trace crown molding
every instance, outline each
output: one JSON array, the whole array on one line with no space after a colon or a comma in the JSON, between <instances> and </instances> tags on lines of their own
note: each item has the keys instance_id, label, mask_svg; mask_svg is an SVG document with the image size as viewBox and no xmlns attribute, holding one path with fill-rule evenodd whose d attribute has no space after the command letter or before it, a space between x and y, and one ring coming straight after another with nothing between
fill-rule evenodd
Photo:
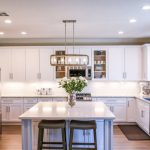
<instances>
[{"instance_id":1,"label":"crown molding","mask_svg":"<svg viewBox=\"0 0 150 150\"><path fill-rule=\"evenodd\" d=\"M145 44L150 43L150 38L76 38L75 41L75 45L141 45ZM1 38L0 41L0 46L57 46L55 45L60 46L64 45L64 38ZM72 45L72 39L67 39L67 45Z\"/></svg>"}]
</instances>

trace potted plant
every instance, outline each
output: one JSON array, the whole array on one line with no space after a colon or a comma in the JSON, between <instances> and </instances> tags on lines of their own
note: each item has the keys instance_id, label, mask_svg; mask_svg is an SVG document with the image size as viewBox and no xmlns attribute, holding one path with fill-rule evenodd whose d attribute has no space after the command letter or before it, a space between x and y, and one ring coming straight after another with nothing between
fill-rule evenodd
<instances>
[{"instance_id":1,"label":"potted plant","mask_svg":"<svg viewBox=\"0 0 150 150\"><path fill-rule=\"evenodd\" d=\"M68 94L68 101L71 106L73 106L75 104L76 100L76 94L77 92L81 92L84 88L85 87L86 87L88 82L87 81L84 77L81 76L76 78L75 77L69 78L69 79L65 77L59 81L59 87L64 88L65 90Z\"/></svg>"}]
</instances>

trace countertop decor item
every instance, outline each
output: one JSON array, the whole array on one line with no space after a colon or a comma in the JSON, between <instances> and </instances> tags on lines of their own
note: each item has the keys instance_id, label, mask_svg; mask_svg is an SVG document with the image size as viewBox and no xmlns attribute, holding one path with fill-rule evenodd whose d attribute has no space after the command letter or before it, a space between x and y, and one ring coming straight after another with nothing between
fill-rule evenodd
<instances>
[{"instance_id":1,"label":"countertop decor item","mask_svg":"<svg viewBox=\"0 0 150 150\"><path fill-rule=\"evenodd\" d=\"M89 56L84 54L75 54L74 49L75 46L73 45L75 45L74 38L75 40L74 35L74 25L76 22L76 20L65 20L61 21L65 24L65 50L66 52L67 43L67 39L66 35L67 31L66 24L68 24L72 23L73 31L72 29L73 33L73 37L72 39L73 43L72 41L73 49L73 53L71 54L57 55L59 54L51 55L50 58L50 64L53 66L87 66L89 63Z\"/></svg>"},{"instance_id":2,"label":"countertop decor item","mask_svg":"<svg viewBox=\"0 0 150 150\"><path fill-rule=\"evenodd\" d=\"M77 78L73 77L69 79L65 77L59 81L59 87L64 88L65 90L68 94L68 102L70 106L71 106L75 105L76 101L76 93L81 92L84 88L85 87L86 87L88 82L87 81L86 79L80 76L80 77Z\"/></svg>"}]
</instances>

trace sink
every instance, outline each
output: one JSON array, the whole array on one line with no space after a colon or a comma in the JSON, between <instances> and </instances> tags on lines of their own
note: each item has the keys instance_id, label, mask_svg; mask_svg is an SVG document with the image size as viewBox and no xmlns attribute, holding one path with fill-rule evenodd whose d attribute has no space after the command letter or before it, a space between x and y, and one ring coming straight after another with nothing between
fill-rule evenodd
<instances>
[{"instance_id":1,"label":"sink","mask_svg":"<svg viewBox=\"0 0 150 150\"><path fill-rule=\"evenodd\" d=\"M150 101L150 98L143 98L146 100Z\"/></svg>"}]
</instances>

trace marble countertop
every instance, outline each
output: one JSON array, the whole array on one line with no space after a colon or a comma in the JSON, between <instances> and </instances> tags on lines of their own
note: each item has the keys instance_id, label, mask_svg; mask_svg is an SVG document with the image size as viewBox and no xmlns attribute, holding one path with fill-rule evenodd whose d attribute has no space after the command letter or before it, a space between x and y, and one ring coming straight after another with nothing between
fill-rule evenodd
<instances>
[{"instance_id":1,"label":"marble countertop","mask_svg":"<svg viewBox=\"0 0 150 150\"><path fill-rule=\"evenodd\" d=\"M57 119L62 119L69 120L76 119L87 120L92 119L96 120L101 119L108 119L112 120L116 118L115 117L113 113L109 110L103 102L76 102L75 106L71 107L69 106L67 102L39 102L38 104L34 105L34 106L19 117L21 119L41 120L44 119L52 120Z\"/></svg>"},{"instance_id":2,"label":"marble countertop","mask_svg":"<svg viewBox=\"0 0 150 150\"><path fill-rule=\"evenodd\" d=\"M150 98L150 97L146 97L138 96L140 97L136 97L136 98L141 100L149 104L150 104L150 101L148 100L143 99L146 98Z\"/></svg>"}]
</instances>

